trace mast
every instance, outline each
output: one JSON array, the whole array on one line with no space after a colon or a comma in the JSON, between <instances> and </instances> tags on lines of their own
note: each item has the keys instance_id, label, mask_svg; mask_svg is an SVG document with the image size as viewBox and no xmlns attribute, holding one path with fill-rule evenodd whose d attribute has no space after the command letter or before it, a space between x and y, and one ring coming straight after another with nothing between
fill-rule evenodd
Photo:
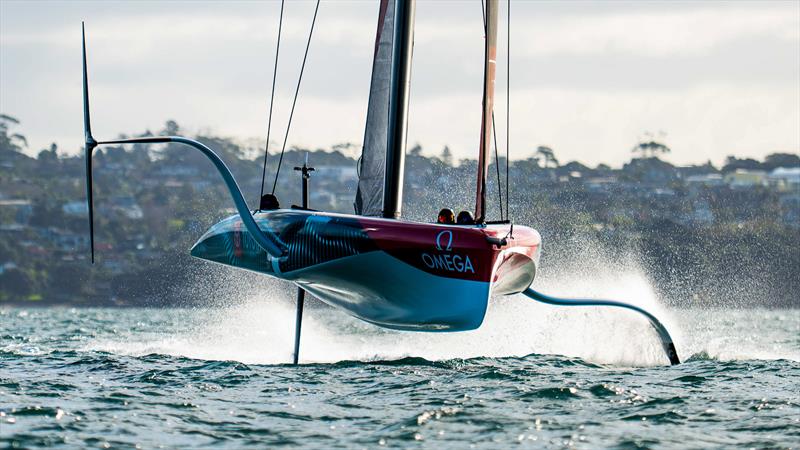
<instances>
[{"instance_id":1,"label":"mast","mask_svg":"<svg viewBox=\"0 0 800 450\"><path fill-rule=\"evenodd\" d=\"M401 214L403 191L404 169L406 146L411 67L413 47L415 0L393 0L395 3L394 16L391 81L390 88L389 114L383 200L383 218L399 218Z\"/></svg>"},{"instance_id":2,"label":"mast","mask_svg":"<svg viewBox=\"0 0 800 450\"><path fill-rule=\"evenodd\" d=\"M491 144L492 118L494 96L496 65L498 14L498 0L486 0L486 26L484 72L483 104L478 165L475 215L476 223L484 223L486 211L486 186L489 161L488 153Z\"/></svg>"}]
</instances>

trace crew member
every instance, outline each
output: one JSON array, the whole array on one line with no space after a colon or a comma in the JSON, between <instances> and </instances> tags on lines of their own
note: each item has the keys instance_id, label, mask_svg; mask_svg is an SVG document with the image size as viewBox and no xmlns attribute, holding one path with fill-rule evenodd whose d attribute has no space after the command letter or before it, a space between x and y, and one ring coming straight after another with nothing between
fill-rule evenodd
<instances>
[{"instance_id":1,"label":"crew member","mask_svg":"<svg viewBox=\"0 0 800 450\"><path fill-rule=\"evenodd\" d=\"M437 223L442 224L455 224L455 216L453 211L449 208L443 208L438 215Z\"/></svg>"},{"instance_id":2,"label":"crew member","mask_svg":"<svg viewBox=\"0 0 800 450\"><path fill-rule=\"evenodd\" d=\"M464 210L459 213L457 217L457 224L462 225L474 225L475 221L471 213L471 212Z\"/></svg>"},{"instance_id":3,"label":"crew member","mask_svg":"<svg viewBox=\"0 0 800 450\"><path fill-rule=\"evenodd\" d=\"M259 210L264 211L279 209L280 207L279 202L276 196L272 194L264 194L260 200Z\"/></svg>"}]
</instances>

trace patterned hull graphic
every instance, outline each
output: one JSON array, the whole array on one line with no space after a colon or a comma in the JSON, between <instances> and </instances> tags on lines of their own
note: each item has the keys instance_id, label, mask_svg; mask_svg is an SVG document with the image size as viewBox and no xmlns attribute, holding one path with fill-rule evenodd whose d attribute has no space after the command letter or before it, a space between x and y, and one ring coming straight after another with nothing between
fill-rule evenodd
<instances>
[{"instance_id":1,"label":"patterned hull graphic","mask_svg":"<svg viewBox=\"0 0 800 450\"><path fill-rule=\"evenodd\" d=\"M477 328L482 323L490 294L510 294L524 291L533 282L539 258L540 235L528 227L515 226L505 245L498 248L489 239L509 236L509 225L467 226L428 224L349 215L293 210L277 210L255 214L255 220L261 229L273 231L288 248L287 256L273 259L259 247L243 226L238 214L222 220L201 237L191 250L193 256L215 262L258 272L294 282L325 302L361 319L387 328L423 331L457 331Z\"/></svg>"}]
</instances>

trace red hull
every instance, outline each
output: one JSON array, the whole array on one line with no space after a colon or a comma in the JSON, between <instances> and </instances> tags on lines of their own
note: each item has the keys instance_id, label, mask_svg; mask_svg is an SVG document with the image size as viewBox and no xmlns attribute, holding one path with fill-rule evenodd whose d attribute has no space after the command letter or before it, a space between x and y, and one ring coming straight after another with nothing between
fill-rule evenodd
<instances>
[{"instance_id":1,"label":"red hull","mask_svg":"<svg viewBox=\"0 0 800 450\"><path fill-rule=\"evenodd\" d=\"M259 228L277 236L288 249L284 257L272 258L252 238L238 216L233 216L212 227L191 249L194 256L223 264L252 270L296 283L322 300L364 320L386 327L398 329L438 331L457 331L477 328L482 322L491 293L505 295L522 292L530 286L536 273L541 239L536 231L526 227L510 225L467 226L431 224L340 214L294 210L278 210L255 214L255 220Z\"/></svg>"}]
</instances>

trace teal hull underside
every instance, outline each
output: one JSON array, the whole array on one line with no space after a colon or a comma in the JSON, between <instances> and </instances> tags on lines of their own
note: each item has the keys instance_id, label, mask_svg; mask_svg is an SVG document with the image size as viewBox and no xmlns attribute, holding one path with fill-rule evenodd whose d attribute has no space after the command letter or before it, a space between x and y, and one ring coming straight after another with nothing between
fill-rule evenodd
<instances>
[{"instance_id":1,"label":"teal hull underside","mask_svg":"<svg viewBox=\"0 0 800 450\"><path fill-rule=\"evenodd\" d=\"M229 217L214 226L196 243L191 252L193 256L218 263L261 273L277 278L293 282L324 302L365 321L390 329L424 331L463 331L478 328L484 319L489 297L496 284L502 290L512 289L518 292L529 286L535 272L535 265L517 264L518 268L509 272L514 286L494 283L498 251L486 252L483 248L492 249L483 240L474 240L475 230L464 228L453 231L438 226L429 231L433 225L408 223L387 220L293 210L280 210L254 215L259 228L273 232L288 249L286 256L279 258L271 257L255 241L236 216ZM409 239L408 247L394 248L382 241L381 233L393 237L398 227L405 227L410 235L418 236L422 244L418 252L421 257L415 259L414 239ZM447 233L448 241L443 241L440 234ZM508 261L523 259L515 254ZM432 267L441 262L442 267Z\"/></svg>"}]
</instances>

